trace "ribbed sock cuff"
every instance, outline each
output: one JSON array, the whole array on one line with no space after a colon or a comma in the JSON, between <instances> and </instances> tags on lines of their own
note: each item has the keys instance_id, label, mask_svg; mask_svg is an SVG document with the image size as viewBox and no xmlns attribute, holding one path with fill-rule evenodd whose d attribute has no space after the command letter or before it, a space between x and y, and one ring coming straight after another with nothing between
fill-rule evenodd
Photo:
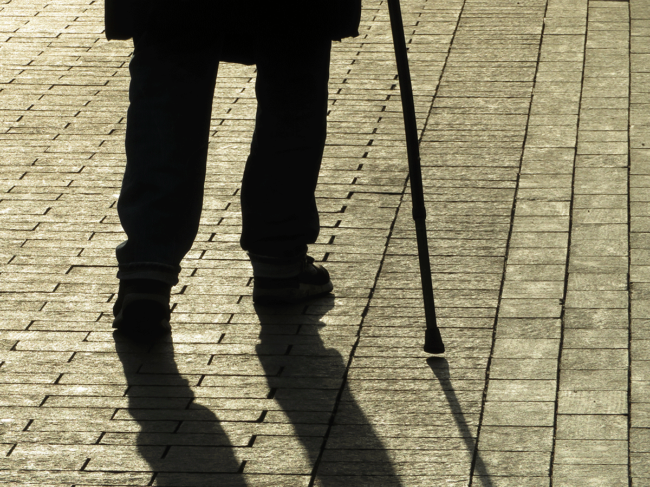
<instances>
[{"instance_id":1,"label":"ribbed sock cuff","mask_svg":"<svg viewBox=\"0 0 650 487\"><path fill-rule=\"evenodd\" d=\"M295 277L299 275L304 264L305 260L305 255L301 255L291 258L278 258L258 255L247 252L253 268L253 274L255 278L260 278L283 279Z\"/></svg>"},{"instance_id":2,"label":"ribbed sock cuff","mask_svg":"<svg viewBox=\"0 0 650 487\"><path fill-rule=\"evenodd\" d=\"M121 280L144 279L151 279L164 282L174 287L179 282L178 277L181 269L180 266L175 266L157 263L142 262L142 263L121 264L116 277Z\"/></svg>"}]
</instances>

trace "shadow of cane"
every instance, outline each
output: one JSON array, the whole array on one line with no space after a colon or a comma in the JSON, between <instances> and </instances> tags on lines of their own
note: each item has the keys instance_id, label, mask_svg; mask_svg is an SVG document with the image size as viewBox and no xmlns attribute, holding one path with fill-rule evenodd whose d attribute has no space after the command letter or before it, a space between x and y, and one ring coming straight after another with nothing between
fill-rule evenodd
<instances>
[{"instance_id":1,"label":"shadow of cane","mask_svg":"<svg viewBox=\"0 0 650 487\"><path fill-rule=\"evenodd\" d=\"M139 431L135 439L139 455L144 461L139 469L137 460L129 459L124 470L147 470L153 472L154 478L148 485L185 487L215 485L234 487L248 487L242 475L243 465L235 456L232 443L221 426L219 420L211 410L194 402L194 395L188 379L180 374L174 356L173 343L158 343L154 346L137 345L115 333L116 349L127 380L128 410L116 413L122 419L133 419L138 423ZM103 443L133 444L133 433L124 435L104 436Z\"/></svg>"},{"instance_id":2,"label":"shadow of cane","mask_svg":"<svg viewBox=\"0 0 650 487\"><path fill-rule=\"evenodd\" d=\"M431 357L427 359L427 363L430 367L439 381L448 403L450 411L458 411L453 415L460 433L466 445L468 453L473 457L474 464L472 485L481 485L484 487L493 487L493 484L480 453L476 448L476 442L472 434L471 430L463 413L460 402L457 397L450 378L449 364L445 358L441 357Z\"/></svg>"},{"instance_id":3,"label":"shadow of cane","mask_svg":"<svg viewBox=\"0 0 650 487\"><path fill-rule=\"evenodd\" d=\"M388 454L360 407L349 392L342 389L345 380L348 357L344 358L336 348L327 347L319 332L325 325L321 320L334 306L334 297L330 296L310 302L308 306L280 308L254 306L261 324L260 343L258 347L258 357L265 372L272 397L279 408L273 416L269 413L265 421L290 422L296 435L284 439L284 447L294 449L293 457L302 456L304 473L314 476L314 487L342 487L346 486L401 487L401 482L396 474ZM355 339L344 332L337 336L336 330L330 330L327 341L349 351ZM297 333L291 326L292 334L281 334L277 330L282 323L300 323ZM265 350L277 349L279 343L287 344L284 355L268 354ZM359 439L364 443L366 449L359 449ZM337 422L342 415L345 419L344 424Z\"/></svg>"}]
</instances>

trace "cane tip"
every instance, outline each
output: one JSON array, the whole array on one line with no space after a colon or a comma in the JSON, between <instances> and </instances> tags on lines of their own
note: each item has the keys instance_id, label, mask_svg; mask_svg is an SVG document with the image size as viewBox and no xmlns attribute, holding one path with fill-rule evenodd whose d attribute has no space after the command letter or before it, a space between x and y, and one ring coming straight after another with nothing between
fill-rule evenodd
<instances>
[{"instance_id":1,"label":"cane tip","mask_svg":"<svg viewBox=\"0 0 650 487\"><path fill-rule=\"evenodd\" d=\"M441 354L445 352L445 347L443 342L438 327L432 328L434 327L426 329L425 338L424 351L431 354Z\"/></svg>"},{"instance_id":2,"label":"cane tip","mask_svg":"<svg viewBox=\"0 0 650 487\"><path fill-rule=\"evenodd\" d=\"M435 344L433 345L425 344L424 349L425 352L431 354L442 354L446 351L444 345L439 345Z\"/></svg>"}]
</instances>

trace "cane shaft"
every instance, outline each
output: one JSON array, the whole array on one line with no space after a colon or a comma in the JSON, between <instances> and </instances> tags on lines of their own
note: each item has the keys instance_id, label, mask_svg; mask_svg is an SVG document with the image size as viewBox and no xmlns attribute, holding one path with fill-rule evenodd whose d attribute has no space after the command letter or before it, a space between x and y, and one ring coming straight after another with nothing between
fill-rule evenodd
<instances>
[{"instance_id":1,"label":"cane shaft","mask_svg":"<svg viewBox=\"0 0 650 487\"><path fill-rule=\"evenodd\" d=\"M404 120L412 199L414 219L426 217L423 194L416 116L414 105L413 94L401 13L399 4L399 0L388 0L389 11L396 58Z\"/></svg>"},{"instance_id":2,"label":"cane shaft","mask_svg":"<svg viewBox=\"0 0 650 487\"><path fill-rule=\"evenodd\" d=\"M437 326L426 229L426 211L424 201L416 117L404 32L399 0L388 0L389 12L397 65L405 129L413 211L413 217L415 221L419 261L427 330L425 337L425 351L432 353L444 353L444 346Z\"/></svg>"},{"instance_id":3,"label":"cane shaft","mask_svg":"<svg viewBox=\"0 0 650 487\"><path fill-rule=\"evenodd\" d=\"M433 289L430 266L426 228L425 222L423 218L417 218L415 220L417 247L418 247L419 263L425 311L425 315L427 319L427 326L430 318L436 323Z\"/></svg>"}]
</instances>

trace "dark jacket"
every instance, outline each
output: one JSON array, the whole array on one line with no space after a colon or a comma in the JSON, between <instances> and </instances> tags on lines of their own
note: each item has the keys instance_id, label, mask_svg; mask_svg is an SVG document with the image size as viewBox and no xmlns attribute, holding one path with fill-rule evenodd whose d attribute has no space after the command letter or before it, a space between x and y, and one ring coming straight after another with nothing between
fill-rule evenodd
<instances>
[{"instance_id":1,"label":"dark jacket","mask_svg":"<svg viewBox=\"0 0 650 487\"><path fill-rule=\"evenodd\" d=\"M133 37L144 24L154 22L157 27L171 37L184 36L189 32L199 37L216 33L221 36L221 60L254 64L255 45L271 36L292 36L299 40L301 35L322 35L332 40L358 36L361 11L361 0L285 0L278 2L266 0L196 0L186 3L181 0L105 0L105 32L107 39L127 40ZM179 5L185 6L180 10Z\"/></svg>"}]
</instances>

